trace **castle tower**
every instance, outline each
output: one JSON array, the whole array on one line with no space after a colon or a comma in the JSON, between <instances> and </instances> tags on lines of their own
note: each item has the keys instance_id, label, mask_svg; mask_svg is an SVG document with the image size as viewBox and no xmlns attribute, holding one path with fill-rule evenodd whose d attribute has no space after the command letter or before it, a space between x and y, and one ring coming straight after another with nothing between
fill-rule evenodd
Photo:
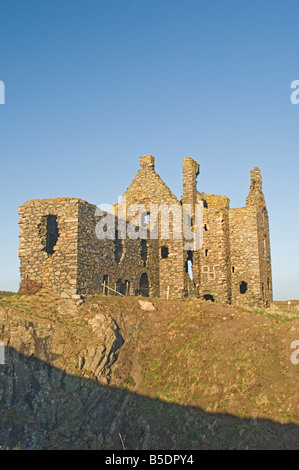
<instances>
[{"instance_id":1,"label":"castle tower","mask_svg":"<svg viewBox=\"0 0 299 470\"><path fill-rule=\"evenodd\" d=\"M183 189L182 204L191 204L193 207L196 202L197 198L197 177L199 173L199 164L195 160L190 157L186 157L183 161ZM194 207L192 216L194 216Z\"/></svg>"},{"instance_id":2,"label":"castle tower","mask_svg":"<svg viewBox=\"0 0 299 470\"><path fill-rule=\"evenodd\" d=\"M235 209L230 209L230 236L231 258L232 296L232 304L269 306L272 300L272 283L269 226L269 219L262 187L262 180L260 171L257 167L251 170L251 176L249 193L246 199L246 207Z\"/></svg>"}]
</instances>

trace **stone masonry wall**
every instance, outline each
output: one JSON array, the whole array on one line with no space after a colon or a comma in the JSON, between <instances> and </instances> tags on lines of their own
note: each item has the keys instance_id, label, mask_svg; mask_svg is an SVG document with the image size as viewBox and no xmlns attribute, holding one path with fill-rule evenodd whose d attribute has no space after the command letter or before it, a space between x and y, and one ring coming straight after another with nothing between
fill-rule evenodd
<instances>
[{"instance_id":1,"label":"stone masonry wall","mask_svg":"<svg viewBox=\"0 0 299 470\"><path fill-rule=\"evenodd\" d=\"M258 168L251 170L250 188L245 207L230 210L229 199L225 196L201 193L197 189L198 163L189 156L183 160L183 196L180 202L154 170L154 159L150 154L140 158L140 169L124 194L121 202L126 205L126 215L124 220L121 212L123 208L119 203L115 205L116 223L109 238L99 239L96 230L108 213L98 213L96 206L77 198L61 198L29 201L19 208L20 220L20 245L19 249L21 282L20 293L46 286L65 298L98 293L113 294L113 290L129 295L139 294L167 298L182 298L194 296L207 300L240 305L269 305L272 300L272 286L269 220L262 188L261 174ZM203 246L199 249L194 249L183 236L183 208L186 203L191 206L190 218L191 230L195 233L203 232ZM127 231L138 212L141 204L150 219L139 220L140 227L136 227L134 240L127 234L125 238L120 235L123 220ZM203 228L195 217L195 204L203 204ZM158 208L157 231L153 239L154 221L151 213L154 204ZM168 234L162 222L165 218L165 210L169 215ZM127 212L135 203L137 212ZM137 229L142 227L145 232L140 236ZM175 233L180 226L180 237Z\"/></svg>"},{"instance_id":2,"label":"stone masonry wall","mask_svg":"<svg viewBox=\"0 0 299 470\"><path fill-rule=\"evenodd\" d=\"M149 281L149 288L151 295L158 295L159 289L159 275L157 269L157 263L156 259L158 250L157 241L147 240L147 256L145 261L141 256L141 243L140 239L132 240L127 238L118 242L121 244L121 255L119 260L116 253L117 247L117 241L113 239L98 239L96 235L96 225L99 219L96 215L96 206L82 201L79 208L78 271L78 292L81 294L87 294L103 292L104 288L102 284L105 278L107 286L116 290L118 281L128 281L130 287L129 294L133 295L140 287L140 280L143 273L147 274ZM108 295L114 292L108 289Z\"/></svg>"},{"instance_id":3,"label":"stone masonry wall","mask_svg":"<svg viewBox=\"0 0 299 470\"><path fill-rule=\"evenodd\" d=\"M257 218L257 213L254 207L250 208L246 208L230 209L230 234L232 281L232 303L236 305L258 305L262 304L262 300L260 280L259 254L258 243ZM240 290L242 282L247 284L247 290L242 294Z\"/></svg>"},{"instance_id":4,"label":"stone masonry wall","mask_svg":"<svg viewBox=\"0 0 299 470\"><path fill-rule=\"evenodd\" d=\"M183 244L183 239L173 239L172 221L170 214L170 223L169 238L163 240L161 230L161 223L159 223L158 234L159 256L159 280L159 293L160 297L181 298L185 296L185 274ZM134 179L129 187L123 195L126 199L127 208L134 204L142 204L150 213L150 204L164 204L168 206L177 206L181 212L181 204L166 185L154 169L154 158L148 154L140 158L140 168ZM162 247L167 248L169 253L167 257L163 258L161 253ZM150 221L147 228L150 230Z\"/></svg>"},{"instance_id":5,"label":"stone masonry wall","mask_svg":"<svg viewBox=\"0 0 299 470\"><path fill-rule=\"evenodd\" d=\"M205 299L209 299L211 295L216 302L230 303L231 297L230 249L229 228L229 199L224 196L218 196L202 193L201 196L204 200L204 217L203 240L203 246L200 252L201 280L200 285L200 298Z\"/></svg>"},{"instance_id":6,"label":"stone masonry wall","mask_svg":"<svg viewBox=\"0 0 299 470\"><path fill-rule=\"evenodd\" d=\"M70 297L77 292L77 244L79 199L71 198L56 198L58 199L38 200L30 201L22 205L19 209L19 215L23 218L19 221L20 229L20 244L19 249L21 282L21 286L29 281L34 284L50 288L66 297ZM49 216L54 216L57 218L58 236L57 242L54 247L52 255L46 252L46 242L47 220Z\"/></svg>"}]
</instances>

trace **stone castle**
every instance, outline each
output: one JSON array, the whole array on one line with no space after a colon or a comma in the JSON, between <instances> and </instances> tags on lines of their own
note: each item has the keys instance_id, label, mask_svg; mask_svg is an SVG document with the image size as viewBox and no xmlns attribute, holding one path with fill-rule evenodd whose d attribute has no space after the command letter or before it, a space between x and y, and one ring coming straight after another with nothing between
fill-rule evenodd
<instances>
[{"instance_id":1,"label":"stone castle","mask_svg":"<svg viewBox=\"0 0 299 470\"><path fill-rule=\"evenodd\" d=\"M44 287L57 292L61 297L78 299L82 295L98 293L147 296L180 299L192 297L229 304L268 306L272 300L272 282L268 215L262 188L261 174L258 168L251 169L251 181L245 207L231 209L227 196L201 193L197 189L198 163L190 157L183 159L183 196L179 201L155 171L155 160L150 154L140 158L140 168L124 195L127 207L137 204L145 207L149 216L151 204L166 205L182 209L183 205L190 207L190 225L193 232L202 231L202 247L186 249L186 239L174 237L174 218L170 217L168 238L163 237L159 218L157 238L119 237L120 218L116 217L115 236L102 239L96 236L96 225L106 213L97 212L96 206L78 198L37 199L25 203L19 208L20 222L20 246L19 250L21 279L20 292L28 292ZM195 207L200 204L203 208L202 226L196 225ZM150 223L146 218L140 222L149 233ZM119 203L118 202L113 208L118 217ZM133 219L127 216L126 224Z\"/></svg>"}]
</instances>

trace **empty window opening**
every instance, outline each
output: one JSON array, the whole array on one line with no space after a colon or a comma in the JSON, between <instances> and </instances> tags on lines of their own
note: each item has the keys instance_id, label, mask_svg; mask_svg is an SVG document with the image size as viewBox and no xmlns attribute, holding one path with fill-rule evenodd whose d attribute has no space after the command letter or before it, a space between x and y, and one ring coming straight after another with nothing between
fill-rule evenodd
<instances>
[{"instance_id":1,"label":"empty window opening","mask_svg":"<svg viewBox=\"0 0 299 470\"><path fill-rule=\"evenodd\" d=\"M148 275L145 273L144 272L141 276L139 286L139 288L136 293L146 297L150 296L149 295L149 284Z\"/></svg>"},{"instance_id":2,"label":"empty window opening","mask_svg":"<svg viewBox=\"0 0 299 470\"><path fill-rule=\"evenodd\" d=\"M109 279L108 275L104 275L102 281L102 290L103 294L108 295Z\"/></svg>"},{"instance_id":3,"label":"empty window opening","mask_svg":"<svg viewBox=\"0 0 299 470\"><path fill-rule=\"evenodd\" d=\"M148 212L146 213L142 213L142 226L145 227L148 225L150 218L150 213Z\"/></svg>"},{"instance_id":4,"label":"empty window opening","mask_svg":"<svg viewBox=\"0 0 299 470\"><path fill-rule=\"evenodd\" d=\"M187 260L185 264L185 270L188 274L191 280L193 280L193 252L190 250L188 250L187 253Z\"/></svg>"},{"instance_id":5,"label":"empty window opening","mask_svg":"<svg viewBox=\"0 0 299 470\"><path fill-rule=\"evenodd\" d=\"M235 273L235 267L233 265L232 269L232 273Z\"/></svg>"},{"instance_id":6,"label":"empty window opening","mask_svg":"<svg viewBox=\"0 0 299 470\"><path fill-rule=\"evenodd\" d=\"M118 279L116 283L116 288L115 290L125 296L125 295L129 295L130 291L130 283L128 280L124 281L123 281L120 279Z\"/></svg>"},{"instance_id":7,"label":"empty window opening","mask_svg":"<svg viewBox=\"0 0 299 470\"><path fill-rule=\"evenodd\" d=\"M207 231L208 231L208 229L207 224L204 224L204 230Z\"/></svg>"},{"instance_id":8,"label":"empty window opening","mask_svg":"<svg viewBox=\"0 0 299 470\"><path fill-rule=\"evenodd\" d=\"M205 255L207 258L209 250L207 249L205 249Z\"/></svg>"},{"instance_id":9,"label":"empty window opening","mask_svg":"<svg viewBox=\"0 0 299 470\"><path fill-rule=\"evenodd\" d=\"M208 204L206 200L203 200L203 206L206 208L208 208Z\"/></svg>"},{"instance_id":10,"label":"empty window opening","mask_svg":"<svg viewBox=\"0 0 299 470\"><path fill-rule=\"evenodd\" d=\"M169 250L168 247L164 246L162 246L161 249L161 256L164 260L165 259L167 258L169 254Z\"/></svg>"},{"instance_id":11,"label":"empty window opening","mask_svg":"<svg viewBox=\"0 0 299 470\"><path fill-rule=\"evenodd\" d=\"M186 265L186 271L188 274L191 280L193 280L193 275L192 262L191 260L187 260Z\"/></svg>"},{"instance_id":12,"label":"empty window opening","mask_svg":"<svg viewBox=\"0 0 299 470\"><path fill-rule=\"evenodd\" d=\"M245 294L248 289L248 286L246 282L244 281L243 280L240 284L240 292L241 294Z\"/></svg>"},{"instance_id":13,"label":"empty window opening","mask_svg":"<svg viewBox=\"0 0 299 470\"><path fill-rule=\"evenodd\" d=\"M141 257L143 261L145 267L146 264L147 258L147 241L146 239L142 239L140 240L141 250Z\"/></svg>"},{"instance_id":14,"label":"empty window opening","mask_svg":"<svg viewBox=\"0 0 299 470\"><path fill-rule=\"evenodd\" d=\"M51 256L54 252L54 248L57 242L59 235L57 220L57 217L52 215L47 216L46 237L46 242L45 251Z\"/></svg>"},{"instance_id":15,"label":"empty window opening","mask_svg":"<svg viewBox=\"0 0 299 470\"><path fill-rule=\"evenodd\" d=\"M214 298L211 294L208 294L204 295L204 300L209 301L210 301L214 302Z\"/></svg>"}]
</instances>

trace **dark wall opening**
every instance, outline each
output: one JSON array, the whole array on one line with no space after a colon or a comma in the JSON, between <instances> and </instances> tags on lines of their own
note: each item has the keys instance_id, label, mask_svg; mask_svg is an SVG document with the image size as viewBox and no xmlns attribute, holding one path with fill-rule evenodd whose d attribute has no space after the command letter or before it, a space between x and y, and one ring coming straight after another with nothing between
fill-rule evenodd
<instances>
[{"instance_id":1,"label":"dark wall opening","mask_svg":"<svg viewBox=\"0 0 299 470\"><path fill-rule=\"evenodd\" d=\"M244 281L243 280L240 284L240 292L241 294L245 294L248 289L248 284Z\"/></svg>"},{"instance_id":2,"label":"dark wall opening","mask_svg":"<svg viewBox=\"0 0 299 470\"><path fill-rule=\"evenodd\" d=\"M57 242L59 235L57 220L57 217L53 215L49 215L47 218L46 233L46 240L45 251L51 256L54 252L54 248Z\"/></svg>"},{"instance_id":3,"label":"dark wall opening","mask_svg":"<svg viewBox=\"0 0 299 470\"><path fill-rule=\"evenodd\" d=\"M204 300L209 301L210 301L214 302L214 298L211 294L208 294L204 295Z\"/></svg>"},{"instance_id":4,"label":"dark wall opening","mask_svg":"<svg viewBox=\"0 0 299 470\"><path fill-rule=\"evenodd\" d=\"M147 297L149 296L149 284L148 275L145 273L144 272L141 276L139 285L139 289L136 290L135 294L137 295L141 295Z\"/></svg>"},{"instance_id":5,"label":"dark wall opening","mask_svg":"<svg viewBox=\"0 0 299 470\"><path fill-rule=\"evenodd\" d=\"M185 269L186 273L188 273L191 280L193 280L193 252L190 250L188 250L187 253L187 259L185 265Z\"/></svg>"},{"instance_id":6,"label":"dark wall opening","mask_svg":"<svg viewBox=\"0 0 299 470\"><path fill-rule=\"evenodd\" d=\"M164 246L162 246L161 249L161 256L164 260L165 259L167 258L169 254L169 250L168 247Z\"/></svg>"},{"instance_id":7,"label":"dark wall opening","mask_svg":"<svg viewBox=\"0 0 299 470\"><path fill-rule=\"evenodd\" d=\"M125 296L125 295L129 295L130 291L130 282L127 280L123 281L120 279L118 279L116 283L116 291L120 293Z\"/></svg>"}]
</instances>

